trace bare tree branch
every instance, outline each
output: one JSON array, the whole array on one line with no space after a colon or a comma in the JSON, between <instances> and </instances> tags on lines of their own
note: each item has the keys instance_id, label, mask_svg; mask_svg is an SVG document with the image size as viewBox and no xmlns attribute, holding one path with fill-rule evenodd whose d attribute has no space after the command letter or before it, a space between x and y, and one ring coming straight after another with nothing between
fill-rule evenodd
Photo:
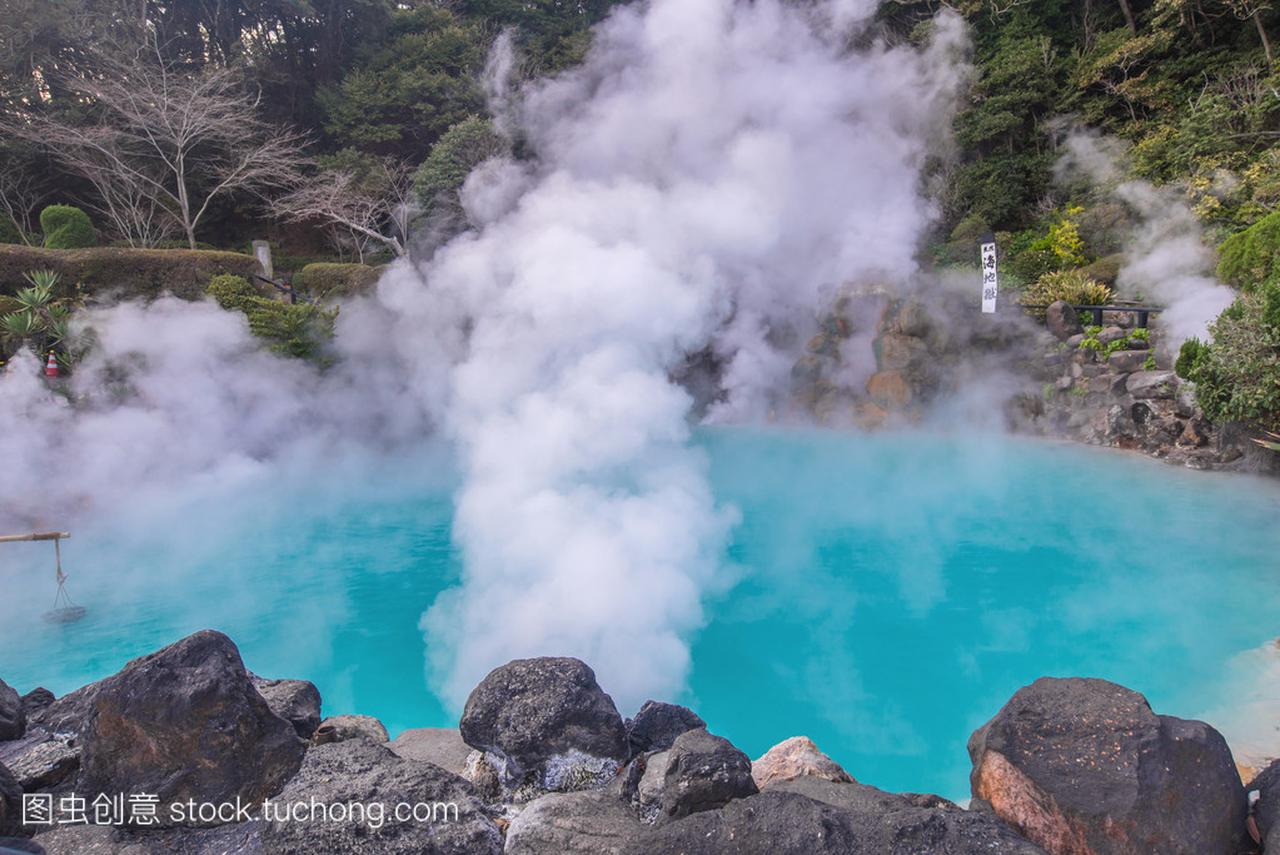
<instances>
[{"instance_id":1,"label":"bare tree branch","mask_svg":"<svg viewBox=\"0 0 1280 855\"><path fill-rule=\"evenodd\" d=\"M362 262L368 246L375 242L387 246L398 258L408 255L407 233L410 221L415 212L412 190L412 173L407 164L392 160L379 160L372 174L360 175L349 169L322 170L303 181L297 189L276 200L272 207L275 214L288 222L319 221L334 227L335 244L352 246Z\"/></svg>"},{"instance_id":2,"label":"bare tree branch","mask_svg":"<svg viewBox=\"0 0 1280 855\"><path fill-rule=\"evenodd\" d=\"M77 125L37 111L4 123L4 129L31 141L47 146L58 159L93 183L109 220L129 242L148 245L171 228L160 222L170 217L195 249L198 228L215 200L243 191L258 195L294 184L305 161L302 135L270 125L258 115L258 98L246 92L235 69L209 67L197 74L180 72L165 62L156 41L132 55L102 57L96 74L77 74L63 81L96 114L96 121Z\"/></svg>"}]
</instances>

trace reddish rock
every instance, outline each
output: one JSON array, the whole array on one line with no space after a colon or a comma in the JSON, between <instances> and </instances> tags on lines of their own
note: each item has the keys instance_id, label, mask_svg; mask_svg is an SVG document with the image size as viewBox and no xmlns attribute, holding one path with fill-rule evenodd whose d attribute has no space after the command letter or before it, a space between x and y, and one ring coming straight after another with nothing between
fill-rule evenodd
<instances>
[{"instance_id":1,"label":"reddish rock","mask_svg":"<svg viewBox=\"0 0 1280 855\"><path fill-rule=\"evenodd\" d=\"M887 410L901 410L911 403L913 396L912 390L900 372L896 371L882 371L875 374L868 380L867 387L868 394L876 404Z\"/></svg>"},{"instance_id":2,"label":"reddish rock","mask_svg":"<svg viewBox=\"0 0 1280 855\"><path fill-rule=\"evenodd\" d=\"M1004 708L970 738L969 751L974 765L970 784L976 804L988 804L996 814L1052 855L1128 855L1151 852L1166 855L1230 854L1244 851L1246 801L1230 752L1222 736L1205 723L1155 715L1141 695L1103 680L1043 678L1016 693Z\"/></svg>"},{"instance_id":3,"label":"reddish rock","mask_svg":"<svg viewBox=\"0 0 1280 855\"><path fill-rule=\"evenodd\" d=\"M763 789L771 783L779 783L801 777L813 777L837 783L850 783L854 780L845 770L818 749L815 743L805 736L795 736L774 746L752 763L751 774L758 788Z\"/></svg>"}]
</instances>

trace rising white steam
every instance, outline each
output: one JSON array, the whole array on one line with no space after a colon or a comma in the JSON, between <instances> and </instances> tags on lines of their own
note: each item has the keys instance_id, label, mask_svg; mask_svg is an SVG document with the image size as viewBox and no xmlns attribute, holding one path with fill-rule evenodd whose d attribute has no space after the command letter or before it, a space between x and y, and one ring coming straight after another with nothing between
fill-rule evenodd
<instances>
[{"instance_id":1,"label":"rising white steam","mask_svg":"<svg viewBox=\"0 0 1280 855\"><path fill-rule=\"evenodd\" d=\"M1235 300L1234 291L1218 282L1212 272L1215 265L1214 254L1205 241L1197 217L1174 187L1157 187L1143 180L1123 178L1119 164L1124 155L1117 143L1094 134L1079 132L1069 134L1064 144L1065 152L1058 166L1060 172L1077 171L1127 205L1137 216L1140 224L1125 242L1125 259L1116 284L1126 296L1139 296L1168 307L1159 317L1160 324L1169 332L1174 350L1189 337L1208 338L1207 325Z\"/></svg>"},{"instance_id":2,"label":"rising white steam","mask_svg":"<svg viewBox=\"0 0 1280 855\"><path fill-rule=\"evenodd\" d=\"M717 418L759 418L778 405L800 332L844 283L904 284L916 271L915 250L935 211L920 189L926 158L945 137L964 67L964 27L954 14L940 15L928 46L846 48L875 9L872 0L826 0L814 3L655 0L621 9L601 26L584 66L518 95L503 85L510 57L497 55L489 77L504 129L520 137L533 158L487 162L468 181L463 201L475 229L455 239L418 270L402 263L384 278L374 298L344 306L338 329L339 367L323 376L255 351L239 319L204 303L119 307L91 318L103 342L74 382L94 406L77 414L44 394L27 364L0 381L0 456L23 460L18 485L38 493L52 472L61 490L101 503L144 494L177 494L288 458L330 467L354 446L388 448L442 431L456 446L463 485L457 497L455 537L465 559L461 585L440 598L422 618L434 682L457 703L488 669L517 656L576 655L591 663L623 707L680 690L689 669L688 637L702 622L702 597L715 586L733 511L716 506L701 453L689 444L691 396L670 378L690 355L711 348L724 368ZM112 399L113 366L129 361L132 392Z\"/></svg>"}]
</instances>

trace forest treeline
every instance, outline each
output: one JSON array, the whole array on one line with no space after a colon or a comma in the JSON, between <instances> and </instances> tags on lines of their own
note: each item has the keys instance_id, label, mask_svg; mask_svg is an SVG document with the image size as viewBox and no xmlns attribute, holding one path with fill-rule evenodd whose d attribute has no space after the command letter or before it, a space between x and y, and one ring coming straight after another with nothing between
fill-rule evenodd
<instances>
[{"instance_id":1,"label":"forest treeline","mask_svg":"<svg viewBox=\"0 0 1280 855\"><path fill-rule=\"evenodd\" d=\"M350 253L395 254L386 237L415 178L422 193L450 183L490 141L484 135L485 94L480 79L491 44L505 30L515 34L522 77L553 73L580 60L590 40L590 27L606 15L614 0L55 0L5 0L0 32L0 240L15 242L39 233L38 210L52 202L75 203L86 209L106 239L138 246L197 244L239 248L267 224L316 219L317 207L337 208ZM264 212L257 190L298 190L297 177L326 175L291 207ZM178 188L184 182L199 203L244 159L252 160L251 176L231 175L231 187L215 192L192 230L199 207ZM188 138L149 139L149 128L204 123ZM452 128L454 132L429 175L419 170ZM140 105L139 92L172 103ZM186 175L173 175L179 158L185 159Z\"/></svg>"}]
</instances>

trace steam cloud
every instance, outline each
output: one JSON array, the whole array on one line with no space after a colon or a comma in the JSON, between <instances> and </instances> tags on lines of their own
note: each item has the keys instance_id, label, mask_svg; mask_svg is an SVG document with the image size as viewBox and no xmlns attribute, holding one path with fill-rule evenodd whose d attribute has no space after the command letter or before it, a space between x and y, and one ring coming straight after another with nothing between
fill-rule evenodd
<instances>
[{"instance_id":1,"label":"steam cloud","mask_svg":"<svg viewBox=\"0 0 1280 855\"><path fill-rule=\"evenodd\" d=\"M287 460L325 466L370 443L390 450L442 432L455 447L462 476L453 533L465 559L462 585L440 597L422 617L433 683L456 704L487 670L511 658L547 654L579 656L592 664L623 707L680 690L689 668L688 637L702 623L702 596L721 581L718 567L734 516L711 495L704 459L689 443L692 399L671 377L691 354L711 349L724 366L716 419L752 419L778 406L795 336L848 281L902 285L916 273L915 249L935 210L920 188L925 159L945 139L964 66L964 25L948 12L937 17L929 45L847 47L875 11L873 0L827 0L815 3L655 0L616 11L600 28L584 66L517 95L501 82L510 61L499 52L490 66L500 127L520 134L533 159L489 161L468 180L463 203L475 229L451 241L418 269L402 263L383 279L374 298L345 305L338 326L339 367L322 375L256 351L240 320L205 303L122 306L91 315L102 343L73 381L90 405L77 413L42 389L29 362L0 380L0 452L18 466L18 490L57 501L63 494L102 504L225 486ZM119 389L120 366L127 365L129 389Z\"/></svg>"},{"instance_id":2,"label":"steam cloud","mask_svg":"<svg viewBox=\"0 0 1280 855\"><path fill-rule=\"evenodd\" d=\"M1139 294L1167 306L1158 320L1171 335L1174 350L1188 337L1208 338L1208 324L1234 301L1234 292L1213 278L1214 254L1204 241L1198 219L1175 188L1160 188L1140 179L1123 179L1118 165L1123 155L1116 142L1085 132L1072 132L1065 141L1065 152L1058 166L1060 174L1078 172L1131 208L1141 222L1125 244L1125 260L1116 283L1124 293Z\"/></svg>"}]
</instances>

